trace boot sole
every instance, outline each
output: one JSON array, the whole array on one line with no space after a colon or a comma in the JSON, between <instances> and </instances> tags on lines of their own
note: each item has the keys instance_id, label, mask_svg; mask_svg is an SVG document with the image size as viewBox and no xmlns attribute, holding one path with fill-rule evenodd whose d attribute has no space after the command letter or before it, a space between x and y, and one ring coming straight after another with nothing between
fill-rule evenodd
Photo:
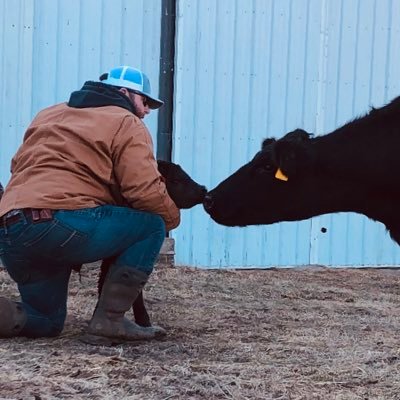
<instances>
[{"instance_id":1,"label":"boot sole","mask_svg":"<svg viewBox=\"0 0 400 400\"><path fill-rule=\"evenodd\" d=\"M103 346L108 346L106 347L114 346L125 343L127 342L125 341L114 338L111 338L89 334L83 334L79 339L81 342L92 345Z\"/></svg>"},{"instance_id":2,"label":"boot sole","mask_svg":"<svg viewBox=\"0 0 400 400\"><path fill-rule=\"evenodd\" d=\"M101 346L105 346L109 347L124 344L130 344L147 341L153 340L157 340L162 339L166 335L154 336L156 337L143 338L133 339L131 340L119 338L113 338L102 336L90 334L87 333L78 338L80 341L87 344Z\"/></svg>"}]
</instances>

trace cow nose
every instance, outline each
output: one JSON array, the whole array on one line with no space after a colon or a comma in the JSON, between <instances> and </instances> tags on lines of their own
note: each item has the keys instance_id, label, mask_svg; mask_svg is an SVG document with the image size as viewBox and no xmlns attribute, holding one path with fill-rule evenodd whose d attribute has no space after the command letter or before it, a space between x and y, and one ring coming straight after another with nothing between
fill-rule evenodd
<instances>
[{"instance_id":1,"label":"cow nose","mask_svg":"<svg viewBox=\"0 0 400 400\"><path fill-rule=\"evenodd\" d=\"M204 199L203 201L203 205L205 209L205 210L210 211L212 209L214 201L213 200L211 195L209 194L207 194Z\"/></svg>"}]
</instances>

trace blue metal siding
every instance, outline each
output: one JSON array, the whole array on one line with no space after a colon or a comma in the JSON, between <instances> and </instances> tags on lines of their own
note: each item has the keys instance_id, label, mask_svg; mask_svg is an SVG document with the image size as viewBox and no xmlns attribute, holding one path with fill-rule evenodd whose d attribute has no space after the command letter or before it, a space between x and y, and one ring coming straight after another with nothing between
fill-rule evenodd
<instances>
[{"instance_id":1,"label":"blue metal siding","mask_svg":"<svg viewBox=\"0 0 400 400\"><path fill-rule=\"evenodd\" d=\"M178 4L174 149L174 159L183 165L196 179L212 188L253 156L260 147L262 139L268 136L280 137L297 126L318 134L328 133L356 116L366 113L371 105L381 106L399 94L400 62L399 48L400 2L388 0L201 0L180 0ZM390 239L381 224L352 213L322 216L297 223L283 223L265 227L227 228L217 225L205 216L200 206L191 211L184 211L182 226L173 234L177 242L177 263L209 267L240 266L280 266L305 264L354 265L399 264L400 250Z\"/></svg>"},{"instance_id":2,"label":"blue metal siding","mask_svg":"<svg viewBox=\"0 0 400 400\"><path fill-rule=\"evenodd\" d=\"M148 74L152 84L152 89L156 96L158 92L161 5L159 0L19 0L0 0L0 47L1 60L0 69L2 79L0 83L0 181L4 183L8 182L10 160L21 142L25 129L35 114L41 109L55 103L67 100L71 92L80 88L85 80L97 80L100 74L117 65L126 64L140 67ZM156 144L157 112L153 112L146 120Z\"/></svg>"},{"instance_id":3,"label":"blue metal siding","mask_svg":"<svg viewBox=\"0 0 400 400\"><path fill-rule=\"evenodd\" d=\"M20 142L20 133L30 121L31 113L31 100L32 90L31 83L32 77L31 60L33 48L32 40L33 34L33 1L24 1L24 7L19 7L12 1L4 1L0 1L0 53L1 57L0 65L0 181L4 184L9 175L10 159Z\"/></svg>"},{"instance_id":4,"label":"blue metal siding","mask_svg":"<svg viewBox=\"0 0 400 400\"><path fill-rule=\"evenodd\" d=\"M326 12L327 31L325 64L326 70L325 82L322 87L324 108L324 117L319 126L318 133L327 133L342 125L357 116L365 114L371 106L381 106L399 95L400 63L398 47L393 44L398 40L400 15L398 2L386 1L370 1L354 1L328 2ZM356 214L345 214L321 216L313 219L312 245L310 259L312 263L332 265L387 265L399 264L400 258L399 248L388 236L383 225ZM321 227L327 227L327 233L320 233Z\"/></svg>"},{"instance_id":5,"label":"blue metal siding","mask_svg":"<svg viewBox=\"0 0 400 400\"><path fill-rule=\"evenodd\" d=\"M400 94L400 1L389 0L177 0L177 17L173 157L198 181L212 188L251 158L259 150L262 139L268 136L280 137L297 126L318 134L328 133L356 116L364 114L372 104L378 107ZM155 94L158 86L161 1L156 0L0 0L0 74L3 78L0 83L0 182L8 181L10 160L20 143L25 129L36 112L53 103L63 101L86 80L97 79L100 73L117 64L130 64L140 66L149 74ZM254 267L300 265L304 264L347 265L400 264L400 249L391 241L382 225L355 214L327 215L296 223L283 223L265 227L225 228L211 221L200 205L191 210L182 211L182 225L172 233L176 240L176 263L212 267ZM155 139L157 114L153 113L146 121Z\"/></svg>"}]
</instances>

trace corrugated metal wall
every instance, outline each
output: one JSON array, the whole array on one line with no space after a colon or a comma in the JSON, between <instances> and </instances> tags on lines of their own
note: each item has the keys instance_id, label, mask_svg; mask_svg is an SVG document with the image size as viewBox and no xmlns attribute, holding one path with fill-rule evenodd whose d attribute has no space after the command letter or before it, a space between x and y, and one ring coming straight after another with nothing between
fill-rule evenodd
<instances>
[{"instance_id":1,"label":"corrugated metal wall","mask_svg":"<svg viewBox=\"0 0 400 400\"><path fill-rule=\"evenodd\" d=\"M298 126L317 134L328 133L354 117L367 112L371 104L378 107L400 94L400 2L391 0L182 0L178 2L174 150L174 158L198 180L211 188L251 158L260 147L261 139L268 136L279 137ZM355 214L328 215L297 223L283 223L265 227L227 228L217 225L205 216L200 206L192 211L184 212L182 225L175 233L178 263L210 267L239 266L279 266L309 264L354 265L400 264L400 250L387 235L382 225Z\"/></svg>"},{"instance_id":2,"label":"corrugated metal wall","mask_svg":"<svg viewBox=\"0 0 400 400\"><path fill-rule=\"evenodd\" d=\"M0 181L4 183L8 181L10 160L20 143L25 129L34 115L41 109L57 102L66 101L72 91L78 89L87 80L97 80L100 74L117 65L126 64L141 67L148 75L153 85L153 92L157 94L159 71L161 6L159 0L0 0L0 77L0 177ZM154 112L145 120L156 142L157 113Z\"/></svg>"},{"instance_id":3,"label":"corrugated metal wall","mask_svg":"<svg viewBox=\"0 0 400 400\"><path fill-rule=\"evenodd\" d=\"M320 134L329 132L355 116L367 112L369 105L380 106L400 93L400 2L396 0L177 0L178 7L176 47L174 136L173 156L195 179L211 188L252 157L265 136L280 137L289 130L299 127ZM117 64L138 65L148 73L157 92L159 69L161 0L0 0L0 181L7 182L10 159L19 145L26 126L39 109L64 100L86 80L97 78L100 73ZM330 215L296 223L284 223L265 227L227 228L214 224L198 205L193 211L183 211L183 224L172 234L176 239L176 263L210 267L239 266L279 266L309 264L351 265L400 264L400 251L387 236L382 225L355 214ZM155 139L157 115L153 113L146 121Z\"/></svg>"}]
</instances>

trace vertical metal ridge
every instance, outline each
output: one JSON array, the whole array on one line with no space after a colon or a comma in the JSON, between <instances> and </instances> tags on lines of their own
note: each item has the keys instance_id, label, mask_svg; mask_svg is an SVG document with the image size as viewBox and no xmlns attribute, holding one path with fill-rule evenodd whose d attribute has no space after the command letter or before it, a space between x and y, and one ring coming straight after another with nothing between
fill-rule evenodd
<instances>
[{"instance_id":1,"label":"vertical metal ridge","mask_svg":"<svg viewBox=\"0 0 400 400\"><path fill-rule=\"evenodd\" d=\"M229 232L225 227L224 232L224 239L225 247L224 258L224 262L227 266L231 266L231 253L228 249L231 247L232 235L233 232ZM235 100L235 89L234 78L236 74L236 63L233 64L231 68L232 72L232 78L230 83L232 96L231 101L231 110L235 109L234 104L235 106L234 98ZM236 0L234 9L233 18L233 43L236 43L237 39L238 2L238 0ZM228 164L231 171L233 168L232 161L232 139L229 142L229 159ZM229 119L230 133L234 132L233 119L232 114ZM233 57L236 56L234 48L233 50Z\"/></svg>"},{"instance_id":2,"label":"vertical metal ridge","mask_svg":"<svg viewBox=\"0 0 400 400\"><path fill-rule=\"evenodd\" d=\"M309 52L309 48L307 44L309 43L310 28L310 22L309 24L310 16L310 1L307 1L306 15L306 19L305 23L306 29L304 45L304 53L303 66L304 76L302 90L302 95L301 114L302 118L301 119L301 124L304 128L305 126L305 113L306 93L307 71L307 63Z\"/></svg>"},{"instance_id":3,"label":"vertical metal ridge","mask_svg":"<svg viewBox=\"0 0 400 400\"><path fill-rule=\"evenodd\" d=\"M392 15L391 11L393 7L393 0L389 0L388 7L388 30L386 44L386 58L385 79L384 98L386 102L392 100L388 98L389 86L387 83L389 78L390 62L391 57L390 56L390 46L391 42L390 39L393 28L392 19Z\"/></svg>"},{"instance_id":4,"label":"vertical metal ridge","mask_svg":"<svg viewBox=\"0 0 400 400\"><path fill-rule=\"evenodd\" d=\"M214 72L213 81L217 83L217 39L212 43L213 49L213 70ZM212 113L211 117L213 122L218 116L216 111L215 100L217 96L217 86L218 85L214 84L212 90L212 96L213 102ZM213 123L212 129L211 134L210 153L215 155L215 150L216 146L214 138L214 134L218 134L215 129L215 123ZM220 6L221 2L216 2L215 7L215 18L214 22L216 26L217 37L219 37L219 26L217 23L218 18L220 14ZM210 220L207 225L209 237L212 237L214 233L214 225ZM209 179L212 180L212 171L214 171L215 165L211 157L211 162L209 175ZM211 266L211 252L209 251L205 253L206 255L207 264ZM196 246L196 242L192 241L193 246ZM195 230L195 226L192 224L192 230ZM192 257L192 263L193 261L193 255Z\"/></svg>"},{"instance_id":5,"label":"vertical metal ridge","mask_svg":"<svg viewBox=\"0 0 400 400\"><path fill-rule=\"evenodd\" d=\"M377 6L378 2L375 0L375 4L374 11L372 18L373 18L372 29L372 38L371 43L372 49L370 63L370 82L374 81L373 80L374 72L375 46L376 26L376 22ZM369 88L369 94L368 98L370 102L372 99L372 85L370 85Z\"/></svg>"},{"instance_id":6,"label":"vertical metal ridge","mask_svg":"<svg viewBox=\"0 0 400 400\"><path fill-rule=\"evenodd\" d=\"M284 90L284 102L283 111L285 116L287 113L288 105L288 101L289 93L288 95L289 85L290 69L291 47L291 35L293 22L292 19L293 16L292 11L293 3L291 2L288 8L288 38L286 45L286 61L287 59L285 74L286 74L286 78ZM285 118L283 126L285 132L287 132L287 119Z\"/></svg>"},{"instance_id":7,"label":"vertical metal ridge","mask_svg":"<svg viewBox=\"0 0 400 400\"><path fill-rule=\"evenodd\" d=\"M356 36L355 42L354 49L355 58L353 68L353 80L355 83L359 80L356 73L359 59L357 48L357 44L359 41L360 18L360 0L357 0L356 24L355 28ZM357 84L354 84L353 87L352 111L353 116L355 112L356 92Z\"/></svg>"},{"instance_id":8,"label":"vertical metal ridge","mask_svg":"<svg viewBox=\"0 0 400 400\"><path fill-rule=\"evenodd\" d=\"M340 66L341 58L342 50L341 52L343 40L343 0L339 0L340 7L339 11L340 19L340 25L338 29L339 34L338 37L338 44L337 63L336 68L337 70L335 78L336 78L336 95L335 114L334 120L336 126L338 124L339 116L339 104L338 104L340 96L340 85L339 87L341 73L340 72Z\"/></svg>"},{"instance_id":9,"label":"vertical metal ridge","mask_svg":"<svg viewBox=\"0 0 400 400\"><path fill-rule=\"evenodd\" d=\"M246 150L245 149L246 159L246 163L250 158L251 140L253 132L252 131L252 122L254 119L254 107L256 88L256 83L254 67L255 59L255 53L256 51L255 46L250 46L249 55L249 96L247 102L248 113L249 117L246 126L249 133L245 142ZM255 22L256 14L256 9L255 0L253 0L248 4L251 4L249 11L252 15L249 17L249 21L250 41L255 37L256 21ZM250 251L252 243L249 242L253 239L247 235L243 235L241 252L243 256L243 263L244 265L248 264L249 257L248 256L248 251Z\"/></svg>"},{"instance_id":10,"label":"vertical metal ridge","mask_svg":"<svg viewBox=\"0 0 400 400\"><path fill-rule=\"evenodd\" d=\"M267 132L270 132L271 118L270 119L271 111L271 107L272 103L271 98L272 94L271 87L271 69L269 69L268 74L268 84L267 105L267 115L268 115L266 123L266 128ZM275 25L274 23L274 19L276 3L275 1L271 2L271 13L269 42L269 46L268 47L271 54L271 59L273 59L272 48L272 44L274 39L274 35L273 34Z\"/></svg>"},{"instance_id":11,"label":"vertical metal ridge","mask_svg":"<svg viewBox=\"0 0 400 400\"><path fill-rule=\"evenodd\" d=\"M82 37L83 35L82 29L83 25L83 16L82 5L83 4L79 3L78 14L78 37ZM78 55L79 59L83 59L84 54L84 50L83 46L82 41L78 41ZM80 79L81 81L82 72L82 68L81 63L79 63L77 69L77 74L76 78L77 82L77 87L79 84ZM101 73L99 70L99 77Z\"/></svg>"},{"instance_id":12,"label":"vertical metal ridge","mask_svg":"<svg viewBox=\"0 0 400 400\"><path fill-rule=\"evenodd\" d=\"M55 48L56 56L55 58L54 77L55 82L57 82L57 76L60 76L60 70L59 72L60 65L61 51L59 51L61 38L61 27L62 25L60 9L60 1L62 0L57 0L56 3L56 11L55 20L57 21L56 25ZM55 86L53 103L55 103L60 94L59 91L59 85L56 84Z\"/></svg>"},{"instance_id":13,"label":"vertical metal ridge","mask_svg":"<svg viewBox=\"0 0 400 400\"><path fill-rule=\"evenodd\" d=\"M321 133L325 127L325 113L324 102L326 90L327 70L327 63L328 56L327 52L328 48L328 27L329 23L328 2L330 0L322 0L321 4L320 29L320 37L318 53L319 53L319 59L318 66L319 64L317 80L318 81L317 98L317 106L316 121L315 125L317 133Z\"/></svg>"}]
</instances>

